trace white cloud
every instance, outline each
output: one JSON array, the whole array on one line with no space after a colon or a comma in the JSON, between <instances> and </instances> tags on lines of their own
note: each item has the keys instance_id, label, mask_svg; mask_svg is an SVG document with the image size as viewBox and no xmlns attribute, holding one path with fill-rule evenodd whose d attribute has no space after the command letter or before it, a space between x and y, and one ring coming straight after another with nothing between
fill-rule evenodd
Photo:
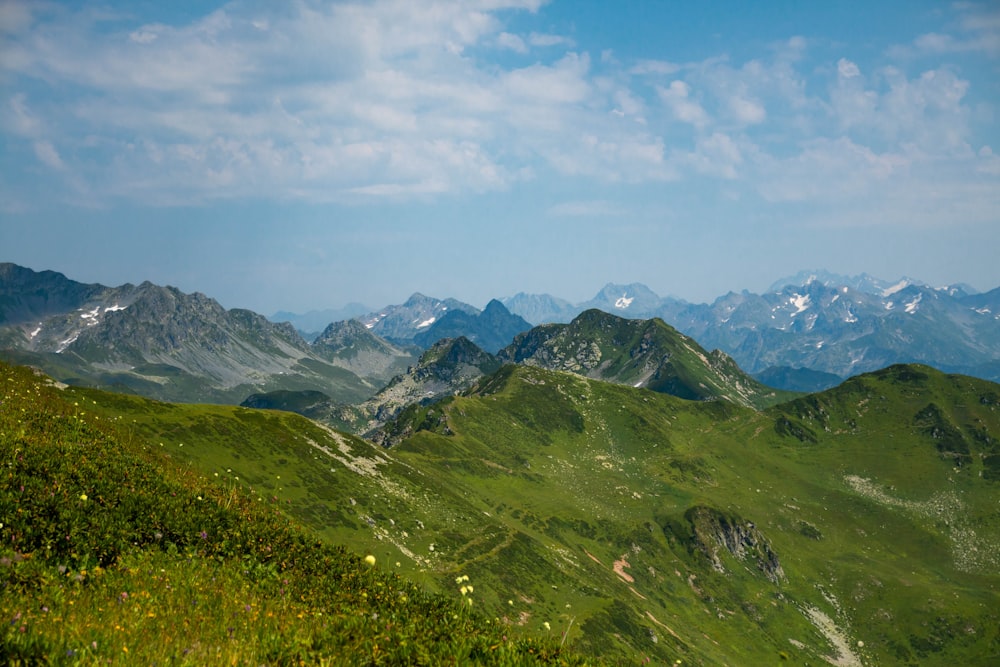
<instances>
[{"instance_id":1,"label":"white cloud","mask_svg":"<svg viewBox=\"0 0 1000 667\"><path fill-rule=\"evenodd\" d=\"M733 96L728 101L729 107L734 118L740 123L746 125L750 125L762 123L766 118L766 112L763 106L757 101L738 96Z\"/></svg>"},{"instance_id":2,"label":"white cloud","mask_svg":"<svg viewBox=\"0 0 1000 667\"><path fill-rule=\"evenodd\" d=\"M738 175L738 167L743 161L742 153L736 142L728 135L717 132L709 136L698 140L694 151L683 155L678 155L677 159L688 164L700 173L726 179L735 179Z\"/></svg>"},{"instance_id":3,"label":"white cloud","mask_svg":"<svg viewBox=\"0 0 1000 667\"><path fill-rule=\"evenodd\" d=\"M0 73L7 91L0 112L6 139L56 172L71 192L168 204L248 197L318 201L506 190L524 179L558 175L601 183L722 182L732 191L756 189L769 202L819 201L829 206L909 187L967 194L986 191L958 187L963 173L981 186L996 175L996 156L975 153L989 138L977 137L969 106L973 82L939 61L908 69L908 63L858 65L848 44L831 58L811 54L812 43L794 36L740 63L725 54L682 64L660 59L629 60L610 49L579 48L567 37L507 21L513 11L538 11L536 0L374 0L367 3L230 5L188 24L131 23L121 15L108 22L95 10L73 11L57 4L35 17L0 3L0 21L13 37L0 41ZM982 52L996 28L989 13L962 9L935 49L956 51L959 37ZM503 50L530 55L529 66L510 67L510 52L491 62ZM954 175L943 185L934 183L934 171ZM929 54L936 36L916 39Z\"/></svg>"},{"instance_id":4,"label":"white cloud","mask_svg":"<svg viewBox=\"0 0 1000 667\"><path fill-rule=\"evenodd\" d=\"M141 44L148 44L156 40L158 36L156 32L148 28L144 28L133 32L129 34L129 39L133 42Z\"/></svg>"},{"instance_id":5,"label":"white cloud","mask_svg":"<svg viewBox=\"0 0 1000 667\"><path fill-rule=\"evenodd\" d=\"M691 93L689 85L681 80L673 80L668 87L658 87L659 97L669 109L677 120L701 128L708 124L709 120L708 115L699 103L691 98Z\"/></svg>"},{"instance_id":6,"label":"white cloud","mask_svg":"<svg viewBox=\"0 0 1000 667\"><path fill-rule=\"evenodd\" d=\"M542 33L530 33L528 41L532 46L541 47L548 47L564 45L565 46L572 46L573 42L569 39L558 35Z\"/></svg>"},{"instance_id":7,"label":"white cloud","mask_svg":"<svg viewBox=\"0 0 1000 667\"><path fill-rule=\"evenodd\" d=\"M890 49L891 54L902 57L909 57L916 55L959 53L981 53L994 57L1000 55L1000 12L994 3L953 3L952 8L957 14L955 20L950 23L948 32L931 32L920 35L914 39L912 46L895 46Z\"/></svg>"},{"instance_id":8,"label":"white cloud","mask_svg":"<svg viewBox=\"0 0 1000 667\"><path fill-rule=\"evenodd\" d=\"M589 66L589 58L585 55L570 53L552 66L536 65L514 70L503 76L503 87L506 93L515 100L521 102L541 101L555 103L574 104L583 101L590 93L590 85L586 77Z\"/></svg>"},{"instance_id":9,"label":"white cloud","mask_svg":"<svg viewBox=\"0 0 1000 667\"><path fill-rule=\"evenodd\" d=\"M667 76L672 75L681 70L681 66L675 63L659 60L640 60L630 70L632 74L641 75L656 75Z\"/></svg>"},{"instance_id":10,"label":"white cloud","mask_svg":"<svg viewBox=\"0 0 1000 667\"><path fill-rule=\"evenodd\" d=\"M860 70L856 64L850 61L845 58L841 58L837 63L838 76L845 79L851 79L860 76Z\"/></svg>"},{"instance_id":11,"label":"white cloud","mask_svg":"<svg viewBox=\"0 0 1000 667\"><path fill-rule=\"evenodd\" d=\"M33 145L35 154L39 160L48 166L54 169L61 170L66 168L58 152L50 142L46 141L36 141Z\"/></svg>"},{"instance_id":12,"label":"white cloud","mask_svg":"<svg viewBox=\"0 0 1000 667\"><path fill-rule=\"evenodd\" d=\"M32 8L28 3L20 2L16 0L5 0L0 3L0 33L14 34L23 31L29 27L33 21Z\"/></svg>"},{"instance_id":13,"label":"white cloud","mask_svg":"<svg viewBox=\"0 0 1000 667\"><path fill-rule=\"evenodd\" d=\"M847 77L840 75L830 91L830 109L838 126L856 139L883 146L910 145L930 154L967 153L971 130L969 119L970 112L963 104L970 83L960 78L949 67L924 71L917 78L911 78L895 67L886 67L878 71L869 82L859 73Z\"/></svg>"},{"instance_id":14,"label":"white cloud","mask_svg":"<svg viewBox=\"0 0 1000 667\"><path fill-rule=\"evenodd\" d=\"M917 160L918 156L902 152L878 153L845 137L834 139L816 139L804 143L800 152L788 157L777 157L761 153L754 155L759 191L767 200L777 202L795 202L808 201L831 204L870 196L884 188L887 181L906 173L907 168Z\"/></svg>"},{"instance_id":15,"label":"white cloud","mask_svg":"<svg viewBox=\"0 0 1000 667\"><path fill-rule=\"evenodd\" d=\"M528 49L527 45L521 37L507 32L502 32L497 38L497 42L498 46L523 54L527 53Z\"/></svg>"},{"instance_id":16,"label":"white cloud","mask_svg":"<svg viewBox=\"0 0 1000 667\"><path fill-rule=\"evenodd\" d=\"M556 217L620 217L626 213L625 209L615 203L605 200L580 200L576 201L566 201L548 208L548 215Z\"/></svg>"},{"instance_id":17,"label":"white cloud","mask_svg":"<svg viewBox=\"0 0 1000 667\"><path fill-rule=\"evenodd\" d=\"M36 136L41 132L42 124L36 115L32 113L27 104L27 96L23 93L17 93L10 98L8 105L8 110L4 115L4 125L12 130L17 134L26 137Z\"/></svg>"}]
</instances>

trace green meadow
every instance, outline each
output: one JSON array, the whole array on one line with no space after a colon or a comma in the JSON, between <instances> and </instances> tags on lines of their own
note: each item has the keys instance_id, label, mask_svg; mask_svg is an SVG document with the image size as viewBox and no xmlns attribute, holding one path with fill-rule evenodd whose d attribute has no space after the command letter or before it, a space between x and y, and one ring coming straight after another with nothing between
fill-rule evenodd
<instances>
[{"instance_id":1,"label":"green meadow","mask_svg":"<svg viewBox=\"0 0 1000 667\"><path fill-rule=\"evenodd\" d=\"M427 406L412 406L388 427L396 444L388 450L290 413L211 405L178 405L81 388L57 389L28 370L4 367L2 453L8 466L2 491L4 652L24 661L251 664L476 664L565 663L733 665L988 665L1000 657L1000 386L919 366L898 366L850 380L834 389L758 411L723 401L694 401L534 367L506 366L467 392Z\"/></svg>"},{"instance_id":2,"label":"green meadow","mask_svg":"<svg viewBox=\"0 0 1000 667\"><path fill-rule=\"evenodd\" d=\"M235 476L216 477L145 438L118 395L58 389L28 369L0 366L0 452L3 467L0 488L0 616L3 620L0 659L4 664L272 664L578 664L583 659L563 652L553 638L513 632L469 604L457 585L445 593L435 593L399 575L392 565L332 542L290 516L274 498L258 496ZM215 408L185 407L193 424L219 417ZM139 402L153 419L171 406ZM275 416L256 415L249 423L266 422ZM200 442L206 448L210 432Z\"/></svg>"}]
</instances>

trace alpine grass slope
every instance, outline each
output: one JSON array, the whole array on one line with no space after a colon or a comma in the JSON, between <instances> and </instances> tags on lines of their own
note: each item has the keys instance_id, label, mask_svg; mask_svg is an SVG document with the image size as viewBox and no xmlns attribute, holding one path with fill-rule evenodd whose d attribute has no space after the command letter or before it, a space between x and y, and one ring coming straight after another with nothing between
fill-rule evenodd
<instances>
[{"instance_id":1,"label":"alpine grass slope","mask_svg":"<svg viewBox=\"0 0 1000 667\"><path fill-rule=\"evenodd\" d=\"M29 370L0 364L0 454L4 463L0 485L0 661L7 665L72 664L284 665L289 664L582 664L584 659L559 649L554 638L530 636L499 624L470 605L454 582L446 594L434 594L398 575L382 556L361 558L292 521L277 497L252 488L236 475L208 473L160 443L139 436L121 407L129 405L155 424L164 425L176 418L196 431L209 423L251 437L245 445L280 434L308 439L310 423L295 415L169 405L89 391L60 390ZM268 446L294 459L298 454L287 439ZM211 436L189 444L209 454ZM230 456L223 445L214 456Z\"/></svg>"},{"instance_id":2,"label":"alpine grass slope","mask_svg":"<svg viewBox=\"0 0 1000 667\"><path fill-rule=\"evenodd\" d=\"M509 633L549 633L570 648L611 663L755 664L916 665L989 664L1000 656L1000 515L1000 386L919 366L898 366L850 380L837 388L758 411L726 401L688 401L670 395L527 365L506 365L462 395L407 408L389 427L398 443L388 450L290 414L223 406L172 405L84 389L64 390L105 419L118 418L140 439L211 481L217 478L317 531L324 541L369 554L423 586L453 596L465 586L465 598Z\"/></svg>"}]
</instances>

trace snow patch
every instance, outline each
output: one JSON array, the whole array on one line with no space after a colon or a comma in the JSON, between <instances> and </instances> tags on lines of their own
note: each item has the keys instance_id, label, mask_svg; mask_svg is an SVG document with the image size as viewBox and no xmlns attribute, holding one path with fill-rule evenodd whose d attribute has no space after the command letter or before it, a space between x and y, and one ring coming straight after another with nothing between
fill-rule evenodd
<instances>
[{"instance_id":1,"label":"snow patch","mask_svg":"<svg viewBox=\"0 0 1000 667\"><path fill-rule=\"evenodd\" d=\"M977 309L973 309L976 313L985 315L986 314L991 314L991 310L989 308L983 307L985 308Z\"/></svg>"},{"instance_id":2,"label":"snow patch","mask_svg":"<svg viewBox=\"0 0 1000 667\"><path fill-rule=\"evenodd\" d=\"M918 309L919 304L922 298L922 294L918 294L912 302L905 304L905 312L911 315L915 313Z\"/></svg>"},{"instance_id":3,"label":"snow patch","mask_svg":"<svg viewBox=\"0 0 1000 667\"><path fill-rule=\"evenodd\" d=\"M894 285L884 289L881 296L886 297L890 296L896 293L910 285L909 281L904 279Z\"/></svg>"},{"instance_id":4,"label":"snow patch","mask_svg":"<svg viewBox=\"0 0 1000 667\"><path fill-rule=\"evenodd\" d=\"M810 295L802 295L796 294L791 298L789 299L789 303L797 308L796 312L791 315L792 317L808 309L811 301Z\"/></svg>"},{"instance_id":5,"label":"snow patch","mask_svg":"<svg viewBox=\"0 0 1000 667\"><path fill-rule=\"evenodd\" d=\"M894 302L890 301L885 303L885 309L887 310L892 310L894 307Z\"/></svg>"},{"instance_id":6,"label":"snow patch","mask_svg":"<svg viewBox=\"0 0 1000 667\"><path fill-rule=\"evenodd\" d=\"M89 311L83 311L80 315L81 319L85 320L88 326L93 326L99 323L102 310L101 306L97 306ZM111 306L107 306L103 308L104 313L120 311L125 309L126 307L116 303Z\"/></svg>"},{"instance_id":7,"label":"snow patch","mask_svg":"<svg viewBox=\"0 0 1000 667\"><path fill-rule=\"evenodd\" d=\"M417 329L428 327L436 321L436 317L433 316L428 319L423 321L416 325Z\"/></svg>"},{"instance_id":8,"label":"snow patch","mask_svg":"<svg viewBox=\"0 0 1000 667\"><path fill-rule=\"evenodd\" d=\"M618 298L615 303L615 307L621 309L625 309L629 307L634 300L634 297L629 298L623 293L622 297Z\"/></svg>"},{"instance_id":9,"label":"snow patch","mask_svg":"<svg viewBox=\"0 0 1000 667\"><path fill-rule=\"evenodd\" d=\"M56 353L62 353L67 347L78 339L79 334L77 333L60 343L59 347L56 351Z\"/></svg>"},{"instance_id":10,"label":"snow patch","mask_svg":"<svg viewBox=\"0 0 1000 667\"><path fill-rule=\"evenodd\" d=\"M844 320L847 323L854 323L858 322L858 319L854 313L849 309L847 315Z\"/></svg>"},{"instance_id":11,"label":"snow patch","mask_svg":"<svg viewBox=\"0 0 1000 667\"><path fill-rule=\"evenodd\" d=\"M837 294L835 295L834 295L831 301L831 304L837 302L835 301L839 300L840 296L841 295Z\"/></svg>"},{"instance_id":12,"label":"snow patch","mask_svg":"<svg viewBox=\"0 0 1000 667\"><path fill-rule=\"evenodd\" d=\"M33 331L29 334L29 338L32 339L38 335L41 331L43 327L41 322L38 326L34 331Z\"/></svg>"}]
</instances>

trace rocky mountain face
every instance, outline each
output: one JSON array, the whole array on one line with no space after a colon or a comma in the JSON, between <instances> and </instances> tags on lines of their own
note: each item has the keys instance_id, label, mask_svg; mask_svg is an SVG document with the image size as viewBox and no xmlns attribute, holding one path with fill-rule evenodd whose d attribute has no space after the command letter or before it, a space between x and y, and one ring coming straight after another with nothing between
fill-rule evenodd
<instances>
[{"instance_id":1,"label":"rocky mountain face","mask_svg":"<svg viewBox=\"0 0 1000 667\"><path fill-rule=\"evenodd\" d=\"M418 360L418 351L411 346L407 347L396 345L376 335L358 320L352 319L330 323L314 340L311 347L314 352L330 363L347 370L370 381L378 386L382 386L395 376L406 371L409 366Z\"/></svg>"},{"instance_id":2,"label":"rocky mountain face","mask_svg":"<svg viewBox=\"0 0 1000 667\"><path fill-rule=\"evenodd\" d=\"M566 371L597 379L649 389L693 400L725 399L741 405L760 406L775 402L782 396L741 371L731 358L719 351L708 352L692 339L680 333L659 319L631 320L591 308L569 323L542 325L517 336L512 344L500 352L499 357L504 362L539 366L552 370Z\"/></svg>"},{"instance_id":3,"label":"rocky mountain face","mask_svg":"<svg viewBox=\"0 0 1000 667\"><path fill-rule=\"evenodd\" d=\"M481 313L472 313L461 310L451 310L429 327L414 337L414 343L426 349L441 339L464 337L477 345L481 349L494 354L509 344L517 334L531 329L531 325L521 317L510 313L499 300L491 300Z\"/></svg>"},{"instance_id":4,"label":"rocky mountain face","mask_svg":"<svg viewBox=\"0 0 1000 667\"><path fill-rule=\"evenodd\" d=\"M828 287L841 287L846 286L856 291L879 296L886 296L909 285L916 285L927 286L922 281L907 277L903 277L896 281L889 281L864 273L854 276L849 276L835 273L824 270L803 270L793 275L776 280L769 288L767 292L781 292L787 287L799 287L815 283L819 283Z\"/></svg>"},{"instance_id":5,"label":"rocky mountain face","mask_svg":"<svg viewBox=\"0 0 1000 667\"><path fill-rule=\"evenodd\" d=\"M162 287L147 283L109 288L99 285L82 285L50 271L39 275L29 270L6 266L0 276L12 277L0 287L5 296L0 337L7 357L16 361L36 365L64 382L111 387L163 399L188 402L238 402L254 391L285 389L321 389L342 401L358 401L374 393L374 385L316 355L290 324L275 324L260 315L244 309L227 310L203 294L185 294L172 287Z\"/></svg>"},{"instance_id":6,"label":"rocky mountain face","mask_svg":"<svg viewBox=\"0 0 1000 667\"><path fill-rule=\"evenodd\" d=\"M622 284L608 283L592 298L584 302L573 304L563 299L546 294L530 294L522 293L501 300L511 313L521 316L534 325L553 323L567 323L585 310L595 309L632 319L646 319L659 316L669 322L671 313L678 312L690 304L671 297L661 297L641 283Z\"/></svg>"},{"instance_id":7,"label":"rocky mountain face","mask_svg":"<svg viewBox=\"0 0 1000 667\"><path fill-rule=\"evenodd\" d=\"M24 326L26 331L31 331L34 325L41 325L44 320L54 315L59 315L78 308L90 302L100 300L100 296L109 289L99 285L89 285L69 280L62 274L52 271L36 271L10 263L0 263L0 326Z\"/></svg>"}]
</instances>

